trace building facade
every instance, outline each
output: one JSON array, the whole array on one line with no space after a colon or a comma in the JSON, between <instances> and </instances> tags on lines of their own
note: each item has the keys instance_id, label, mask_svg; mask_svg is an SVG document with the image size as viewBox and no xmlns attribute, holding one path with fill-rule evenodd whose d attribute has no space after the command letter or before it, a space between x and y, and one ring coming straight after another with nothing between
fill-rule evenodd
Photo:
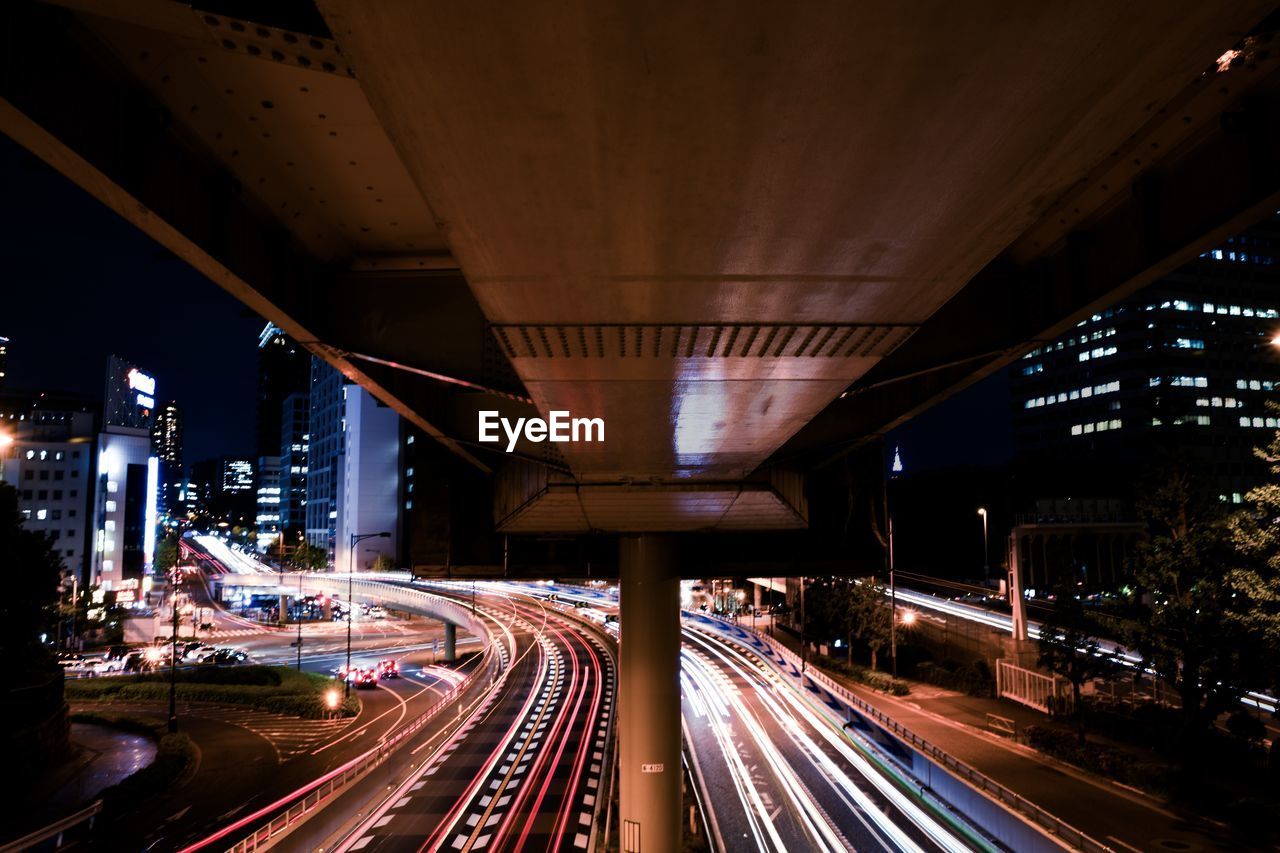
<instances>
[{"instance_id":1,"label":"building facade","mask_svg":"<svg viewBox=\"0 0 1280 853\"><path fill-rule=\"evenodd\" d=\"M306 539L312 546L326 548L332 560L335 553L341 496L339 486L343 469L344 411L343 389L348 385L340 373L322 360L313 357L311 368L308 467L306 494Z\"/></svg>"},{"instance_id":2,"label":"building facade","mask_svg":"<svg viewBox=\"0 0 1280 853\"><path fill-rule=\"evenodd\" d=\"M13 441L3 449L0 461L0 479L16 488L19 508L26 528L46 535L68 574L84 586L90 577L90 560L93 528L94 467L96 460L96 425L93 413L77 413L65 420L44 425L27 420L15 428L4 427Z\"/></svg>"},{"instance_id":3,"label":"building facade","mask_svg":"<svg viewBox=\"0 0 1280 853\"><path fill-rule=\"evenodd\" d=\"M341 571L352 565L358 570L371 568L380 556L395 563L398 549L400 521L400 419L397 413L356 384L343 387L344 406L343 423L344 433L338 522L336 532L335 566ZM390 533L388 538L371 538L357 544L353 553L350 544L354 535Z\"/></svg>"},{"instance_id":4,"label":"building facade","mask_svg":"<svg viewBox=\"0 0 1280 853\"><path fill-rule=\"evenodd\" d=\"M1193 468L1218 500L1235 504L1266 475L1266 464L1254 456L1253 448L1267 444L1280 424L1280 414L1267 408L1280 380L1280 352L1272 342L1280 328L1280 220L1276 217L1212 250L1129 299L1089 317L1068 334L1031 351L1013 366L1011 380L1017 462L1025 480L1038 484L1035 498L1118 497L1132 502L1144 479L1162 464L1181 462Z\"/></svg>"},{"instance_id":5,"label":"building facade","mask_svg":"<svg viewBox=\"0 0 1280 853\"><path fill-rule=\"evenodd\" d=\"M309 467L309 442L310 398L308 392L296 392L286 397L282 406L281 421L280 470L280 521L281 529L304 531L306 526L307 478Z\"/></svg>"},{"instance_id":6,"label":"building facade","mask_svg":"<svg viewBox=\"0 0 1280 853\"><path fill-rule=\"evenodd\" d=\"M116 603L129 604L143 601L150 588L158 518L159 460L152 454L152 434L156 386L154 378L136 365L112 355L108 364L102 431L99 435L94 504L95 529L90 584L115 595Z\"/></svg>"},{"instance_id":7,"label":"building facade","mask_svg":"<svg viewBox=\"0 0 1280 853\"><path fill-rule=\"evenodd\" d=\"M181 411L176 402L171 401L158 407L155 413L152 429L152 449L159 462L160 490L159 505L162 513L169 516L184 515L186 510L183 504L183 482L185 474L183 459L183 435Z\"/></svg>"}]
</instances>

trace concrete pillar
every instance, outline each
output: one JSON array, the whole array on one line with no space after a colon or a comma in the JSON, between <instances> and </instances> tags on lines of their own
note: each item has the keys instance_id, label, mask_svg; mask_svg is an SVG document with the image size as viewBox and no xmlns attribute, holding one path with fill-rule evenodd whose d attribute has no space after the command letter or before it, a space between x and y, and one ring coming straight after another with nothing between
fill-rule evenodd
<instances>
[{"instance_id":1,"label":"concrete pillar","mask_svg":"<svg viewBox=\"0 0 1280 853\"><path fill-rule=\"evenodd\" d=\"M286 594L279 594L278 613L278 621L281 625L288 621L288 602L290 597Z\"/></svg>"},{"instance_id":2,"label":"concrete pillar","mask_svg":"<svg viewBox=\"0 0 1280 853\"><path fill-rule=\"evenodd\" d=\"M679 581L675 568L673 545L671 539L642 534L620 538L620 618L623 631L619 651L618 730L620 753L620 839L622 853L672 853L681 849L681 820L682 790L681 749Z\"/></svg>"},{"instance_id":3,"label":"concrete pillar","mask_svg":"<svg viewBox=\"0 0 1280 853\"><path fill-rule=\"evenodd\" d=\"M456 645L456 625L446 622L444 623L444 660L448 662L457 660Z\"/></svg>"}]
</instances>

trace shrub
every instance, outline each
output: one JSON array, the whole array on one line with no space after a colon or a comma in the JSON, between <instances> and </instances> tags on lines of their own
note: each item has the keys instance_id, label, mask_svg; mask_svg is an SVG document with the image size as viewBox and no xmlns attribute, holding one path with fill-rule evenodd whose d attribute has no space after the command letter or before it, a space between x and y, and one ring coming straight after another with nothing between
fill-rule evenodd
<instances>
[{"instance_id":1,"label":"shrub","mask_svg":"<svg viewBox=\"0 0 1280 853\"><path fill-rule=\"evenodd\" d=\"M899 696L904 696L910 693L909 683L885 673L842 660L820 656L815 662L824 670L838 673L873 689Z\"/></svg>"}]
</instances>

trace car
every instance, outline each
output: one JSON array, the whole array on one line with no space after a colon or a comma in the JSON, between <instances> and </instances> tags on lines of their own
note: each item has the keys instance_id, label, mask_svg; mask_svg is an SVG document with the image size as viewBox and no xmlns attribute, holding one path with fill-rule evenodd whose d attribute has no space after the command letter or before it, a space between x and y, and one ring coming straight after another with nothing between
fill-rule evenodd
<instances>
[{"instance_id":1,"label":"car","mask_svg":"<svg viewBox=\"0 0 1280 853\"><path fill-rule=\"evenodd\" d=\"M363 669L358 671L354 682L356 689L372 689L378 687L378 676L374 669Z\"/></svg>"},{"instance_id":2,"label":"car","mask_svg":"<svg viewBox=\"0 0 1280 853\"><path fill-rule=\"evenodd\" d=\"M93 673L100 676L118 674L124 671L124 658L106 658L93 667Z\"/></svg>"},{"instance_id":3,"label":"car","mask_svg":"<svg viewBox=\"0 0 1280 853\"><path fill-rule=\"evenodd\" d=\"M185 660L192 652L204 647L205 644L199 641L189 641L179 646L179 656Z\"/></svg>"},{"instance_id":4,"label":"car","mask_svg":"<svg viewBox=\"0 0 1280 853\"><path fill-rule=\"evenodd\" d=\"M398 665L396 661L388 659L379 661L377 665L377 673L380 678L399 678L399 674Z\"/></svg>"},{"instance_id":5,"label":"car","mask_svg":"<svg viewBox=\"0 0 1280 853\"><path fill-rule=\"evenodd\" d=\"M205 660L206 663L210 663L214 665L234 665L246 662L248 657L247 653L242 650L226 648L220 648Z\"/></svg>"},{"instance_id":6,"label":"car","mask_svg":"<svg viewBox=\"0 0 1280 853\"><path fill-rule=\"evenodd\" d=\"M203 662L214 654L220 649L211 645L202 645L197 648L187 653L186 657L194 660L198 662Z\"/></svg>"},{"instance_id":7,"label":"car","mask_svg":"<svg viewBox=\"0 0 1280 853\"><path fill-rule=\"evenodd\" d=\"M383 619L387 617L387 614L384 608L379 605L375 605L368 609L368 616L374 619Z\"/></svg>"}]
</instances>

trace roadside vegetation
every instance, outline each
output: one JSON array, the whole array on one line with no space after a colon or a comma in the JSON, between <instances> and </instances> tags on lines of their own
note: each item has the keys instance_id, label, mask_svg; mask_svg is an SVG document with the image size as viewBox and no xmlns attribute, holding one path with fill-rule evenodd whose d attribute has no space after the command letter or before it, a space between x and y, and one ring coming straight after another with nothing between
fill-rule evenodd
<instances>
[{"instance_id":1,"label":"roadside vegetation","mask_svg":"<svg viewBox=\"0 0 1280 853\"><path fill-rule=\"evenodd\" d=\"M330 713L326 699L329 691L342 689L336 680L317 673L300 672L287 667L250 665L234 667L199 667L178 670L176 692L178 700L186 702L211 702L249 706L260 710L318 720ZM165 670L145 674L70 680L66 682L66 699L71 702L167 701L169 696L169 673ZM356 716L360 709L360 700L354 694L341 700L333 712L345 716Z\"/></svg>"}]
</instances>

